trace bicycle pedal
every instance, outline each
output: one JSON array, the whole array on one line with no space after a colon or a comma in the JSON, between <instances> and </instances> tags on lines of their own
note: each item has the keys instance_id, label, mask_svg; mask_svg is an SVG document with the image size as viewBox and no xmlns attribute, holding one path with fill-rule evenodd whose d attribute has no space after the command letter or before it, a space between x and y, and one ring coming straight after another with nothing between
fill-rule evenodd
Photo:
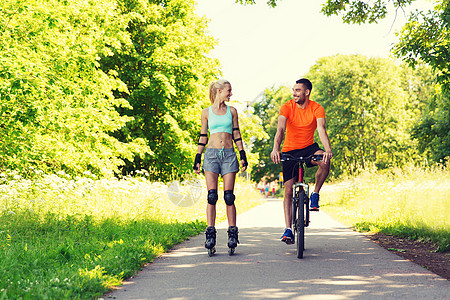
<instances>
[{"instance_id":1,"label":"bicycle pedal","mask_svg":"<svg viewBox=\"0 0 450 300\"><path fill-rule=\"evenodd\" d=\"M281 241L289 245L292 244L294 244L294 240L290 239L282 239Z\"/></svg>"}]
</instances>

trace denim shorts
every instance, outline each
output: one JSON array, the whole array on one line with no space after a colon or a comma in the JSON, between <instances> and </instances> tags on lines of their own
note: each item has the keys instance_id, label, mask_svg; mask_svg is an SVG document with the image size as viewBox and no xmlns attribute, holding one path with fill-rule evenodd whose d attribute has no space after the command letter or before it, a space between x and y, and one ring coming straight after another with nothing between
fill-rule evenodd
<instances>
[{"instance_id":1,"label":"denim shorts","mask_svg":"<svg viewBox=\"0 0 450 300\"><path fill-rule=\"evenodd\" d=\"M235 173L239 171L239 164L235 152L233 148L221 148L223 149L215 148L206 148L204 156L203 166L203 170L213 172L217 174L224 175L228 173Z\"/></svg>"}]
</instances>

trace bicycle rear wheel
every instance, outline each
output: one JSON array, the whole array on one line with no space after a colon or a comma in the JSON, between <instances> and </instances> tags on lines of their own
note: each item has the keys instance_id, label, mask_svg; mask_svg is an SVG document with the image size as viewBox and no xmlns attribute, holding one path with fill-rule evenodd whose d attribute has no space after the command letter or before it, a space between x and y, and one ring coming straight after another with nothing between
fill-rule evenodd
<instances>
[{"instance_id":1,"label":"bicycle rear wheel","mask_svg":"<svg viewBox=\"0 0 450 300\"><path fill-rule=\"evenodd\" d=\"M303 252L305 248L305 242L304 238L305 228L305 204L304 206L305 193L304 191L300 191L299 195L299 199L297 207L297 213L296 226L297 235L296 239L297 249L297 258L303 258Z\"/></svg>"}]
</instances>

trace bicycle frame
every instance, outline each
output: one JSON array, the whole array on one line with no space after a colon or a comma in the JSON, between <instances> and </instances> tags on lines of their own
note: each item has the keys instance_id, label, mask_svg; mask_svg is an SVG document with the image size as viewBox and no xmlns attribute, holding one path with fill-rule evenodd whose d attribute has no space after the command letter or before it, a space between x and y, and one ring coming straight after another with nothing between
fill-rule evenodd
<instances>
[{"instance_id":1,"label":"bicycle frame","mask_svg":"<svg viewBox=\"0 0 450 300\"><path fill-rule=\"evenodd\" d=\"M322 155L314 155L309 158L305 157L294 157L288 154L282 154L281 160L284 161L292 160L298 163L299 170L298 179L293 185L292 206L292 217L293 231L295 238L297 246L297 258L303 258L303 252L305 249L305 227L309 227L309 210L309 185L304 182L304 165L308 159L312 159L316 161L321 159Z\"/></svg>"},{"instance_id":2,"label":"bicycle frame","mask_svg":"<svg viewBox=\"0 0 450 300\"><path fill-rule=\"evenodd\" d=\"M296 225L295 223L297 219L296 215L296 206L300 205L304 205L304 203L295 203L295 201L301 202L300 201L298 194L299 195L301 190L303 189L305 193L305 194L308 198L309 192L309 185L305 183L304 183L303 179L304 173L304 168L303 163L299 162L299 174L298 181L293 184L293 193L292 197L293 201L292 206L293 204L293 216L292 221L294 228ZM305 225L306 226L308 226L309 221L308 219Z\"/></svg>"},{"instance_id":3,"label":"bicycle frame","mask_svg":"<svg viewBox=\"0 0 450 300\"><path fill-rule=\"evenodd\" d=\"M297 188L301 187L305 191L306 195L309 195L309 185L303 182L304 168L302 163L299 163L299 178L297 182L293 184L293 197L294 197L297 191Z\"/></svg>"}]
</instances>

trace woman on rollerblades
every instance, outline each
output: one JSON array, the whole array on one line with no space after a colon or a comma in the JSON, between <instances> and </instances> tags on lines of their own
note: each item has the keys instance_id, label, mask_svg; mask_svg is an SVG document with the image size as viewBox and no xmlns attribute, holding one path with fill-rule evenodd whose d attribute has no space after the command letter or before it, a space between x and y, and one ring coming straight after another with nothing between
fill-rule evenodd
<instances>
[{"instance_id":1,"label":"woman on rollerblades","mask_svg":"<svg viewBox=\"0 0 450 300\"><path fill-rule=\"evenodd\" d=\"M216 205L218 198L218 184L219 174L223 179L223 188L224 192L223 197L226 204L226 208L228 224L228 240L229 254L232 255L236 246L239 242L238 237L238 229L236 225L236 213L234 189L235 179L236 175L239 170L239 164L234 150L233 141L235 142L240 154L241 171L245 171L248 165L239 128L238 115L237 110L233 107L226 104L232 95L232 89L231 84L227 81L222 79L212 83L209 89L209 94L211 103L210 107L204 109L201 114L201 131L198 144L198 149L194 163L194 170L199 175L203 169L205 175L207 190L208 190L206 214L207 214L207 225L205 246L208 250L210 257L215 253L216 235L215 223L216 215ZM201 157L204 150L205 150L203 165L201 167ZM205 151L206 143L208 146Z\"/></svg>"}]
</instances>

